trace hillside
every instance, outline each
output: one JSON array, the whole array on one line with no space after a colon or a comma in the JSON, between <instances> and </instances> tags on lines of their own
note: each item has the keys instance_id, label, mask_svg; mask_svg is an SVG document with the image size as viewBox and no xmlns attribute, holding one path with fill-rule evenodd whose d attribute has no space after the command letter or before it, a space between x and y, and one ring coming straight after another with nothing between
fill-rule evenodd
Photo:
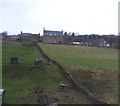
<instances>
[{"instance_id":1,"label":"hillside","mask_svg":"<svg viewBox=\"0 0 120 106\"><path fill-rule=\"evenodd\" d=\"M78 82L78 83L86 88L92 93L100 98L113 104L116 103L118 103L118 53L117 49L104 48L88 47L76 46L66 45L62 45L44 44L39 44L39 45L46 54L51 58L57 61L61 64L63 65L67 72L68 70Z\"/></svg>"},{"instance_id":2,"label":"hillside","mask_svg":"<svg viewBox=\"0 0 120 106\"><path fill-rule=\"evenodd\" d=\"M63 45L59 45L45 44L41 44L41 46L46 53L52 58L56 60L62 64L67 67L67 66L72 68L76 68L93 69L99 69L106 70L117 71L118 69L118 53L117 49L104 48L90 47L75 46L65 45L67 46Z\"/></svg>"},{"instance_id":3,"label":"hillside","mask_svg":"<svg viewBox=\"0 0 120 106\"><path fill-rule=\"evenodd\" d=\"M37 93L42 92L46 93L48 95L50 103L55 102L66 104L70 103L77 104L86 104L91 102L83 95L77 92L71 85L63 76L58 68L54 65L48 65L46 61L42 56L35 46L31 45L32 46L27 45L25 46L21 43L5 43L3 42L2 48L2 52L3 56L2 57L3 62L2 67L3 67L2 72L2 86L5 90L5 103L10 104L37 104L39 101L37 97ZM17 57L19 61L19 64L15 65L10 64L10 57ZM35 66L34 63L34 59L38 57L40 57L42 60L42 64L38 66ZM61 91L58 84L63 83L67 85L67 87L65 90Z\"/></svg>"}]
</instances>

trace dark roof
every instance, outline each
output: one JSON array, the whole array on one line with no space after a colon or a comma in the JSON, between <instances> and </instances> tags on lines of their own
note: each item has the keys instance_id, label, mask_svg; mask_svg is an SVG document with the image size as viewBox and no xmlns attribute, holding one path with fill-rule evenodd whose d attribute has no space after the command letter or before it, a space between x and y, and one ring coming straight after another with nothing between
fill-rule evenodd
<instances>
[{"instance_id":1,"label":"dark roof","mask_svg":"<svg viewBox=\"0 0 120 106\"><path fill-rule=\"evenodd\" d=\"M44 35L63 35L63 31L56 31L48 30L44 30Z\"/></svg>"},{"instance_id":2,"label":"dark roof","mask_svg":"<svg viewBox=\"0 0 120 106\"><path fill-rule=\"evenodd\" d=\"M38 34L26 33L20 32L22 33L18 35L23 36L29 36L33 35L36 36L40 36L40 33Z\"/></svg>"},{"instance_id":3,"label":"dark roof","mask_svg":"<svg viewBox=\"0 0 120 106\"><path fill-rule=\"evenodd\" d=\"M32 34L30 33L22 33L19 35L26 36L30 36Z\"/></svg>"}]
</instances>

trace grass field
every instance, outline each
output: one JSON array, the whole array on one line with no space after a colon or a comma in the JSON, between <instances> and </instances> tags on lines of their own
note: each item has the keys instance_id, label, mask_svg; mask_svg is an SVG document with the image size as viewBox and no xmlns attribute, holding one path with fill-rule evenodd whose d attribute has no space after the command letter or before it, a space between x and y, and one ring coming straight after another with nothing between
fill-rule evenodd
<instances>
[{"instance_id":1,"label":"grass field","mask_svg":"<svg viewBox=\"0 0 120 106\"><path fill-rule=\"evenodd\" d=\"M3 84L2 86L5 90L5 103L10 104L27 104L38 103L36 96L36 94L34 98L32 95L35 94L36 89L42 90L46 93L47 93L50 99L50 102L67 103L76 103L80 104L85 103L90 103L89 100L87 100L85 96L80 94L74 90L70 83L65 79L58 68L54 65L47 65L47 63L41 55L40 53L35 46L24 46L20 43L3 43L2 48L2 54L3 52L2 59L3 60L2 67L3 67L2 72L2 78L3 76L2 83ZM33 66L34 62L34 60L36 57L40 57L42 60L42 64L39 66L33 68L34 69L30 71L29 68L30 70ZM14 65L10 64L10 57L18 57L20 64L16 65ZM59 88L59 84L62 83L69 85L68 86L65 91L60 91ZM56 98L59 97L59 99Z\"/></svg>"},{"instance_id":2,"label":"grass field","mask_svg":"<svg viewBox=\"0 0 120 106\"><path fill-rule=\"evenodd\" d=\"M64 66L65 69L70 72L73 76L79 83L80 84L86 88L92 93L102 99L111 103L118 103L118 50L116 49L106 48L88 47L76 46L66 45L62 45L44 44L39 44L39 45L48 56L53 59L57 61Z\"/></svg>"},{"instance_id":3,"label":"grass field","mask_svg":"<svg viewBox=\"0 0 120 106\"><path fill-rule=\"evenodd\" d=\"M54 59L61 63L62 64L67 67L67 66L72 68L76 68L79 67L77 68L92 69L97 69L116 71L118 70L118 53L117 49L104 48L90 47L75 46L65 45L67 46L63 45L59 45L45 44L40 44L42 48L48 55L49 56Z\"/></svg>"}]
</instances>

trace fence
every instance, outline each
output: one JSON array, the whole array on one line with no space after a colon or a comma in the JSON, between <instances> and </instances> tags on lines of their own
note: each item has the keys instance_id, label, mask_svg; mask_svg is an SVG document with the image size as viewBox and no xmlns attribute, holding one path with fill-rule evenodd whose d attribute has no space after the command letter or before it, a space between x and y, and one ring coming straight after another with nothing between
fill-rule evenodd
<instances>
[{"instance_id":1,"label":"fence","mask_svg":"<svg viewBox=\"0 0 120 106\"><path fill-rule=\"evenodd\" d=\"M58 66L60 70L61 70L63 74L72 84L73 85L75 85L73 87L79 91L81 93L85 94L88 99L93 103L96 104L105 104L110 105L108 102L104 101L101 99L97 97L90 92L82 86L74 79L70 73L65 70L63 66L56 61L52 59L44 53L44 51L40 48L41 47L37 45L39 44L35 44L35 45L41 53L43 56L48 62L51 61L57 66Z\"/></svg>"}]
</instances>

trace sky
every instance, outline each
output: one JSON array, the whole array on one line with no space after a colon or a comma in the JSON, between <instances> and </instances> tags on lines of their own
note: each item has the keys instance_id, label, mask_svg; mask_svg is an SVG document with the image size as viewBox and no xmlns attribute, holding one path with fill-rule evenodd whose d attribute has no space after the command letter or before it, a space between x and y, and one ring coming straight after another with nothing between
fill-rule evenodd
<instances>
[{"instance_id":1,"label":"sky","mask_svg":"<svg viewBox=\"0 0 120 106\"><path fill-rule=\"evenodd\" d=\"M118 3L118 32L120 35L120 0Z\"/></svg>"},{"instance_id":2,"label":"sky","mask_svg":"<svg viewBox=\"0 0 120 106\"><path fill-rule=\"evenodd\" d=\"M118 34L118 4L119 0L0 0L0 32L7 31L9 35L10 34L19 34L22 30L22 32L35 33L35 34L39 33L43 36L43 27L47 30L57 30L62 31L73 32L81 34L101 34L99 35L106 34Z\"/></svg>"}]
</instances>

